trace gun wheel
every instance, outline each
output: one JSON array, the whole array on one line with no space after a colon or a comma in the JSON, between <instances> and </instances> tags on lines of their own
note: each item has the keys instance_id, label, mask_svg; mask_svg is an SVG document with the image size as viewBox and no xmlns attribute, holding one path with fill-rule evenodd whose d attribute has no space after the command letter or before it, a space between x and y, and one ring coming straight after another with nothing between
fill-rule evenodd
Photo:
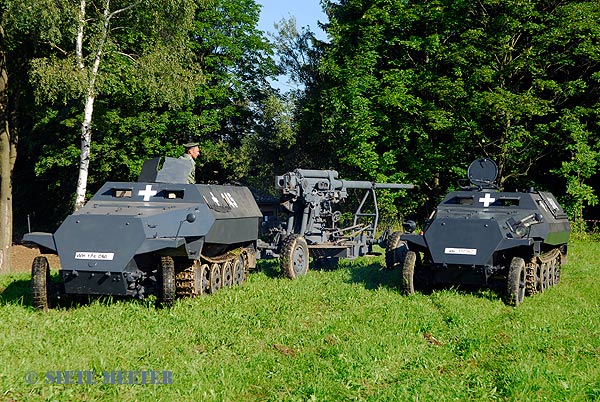
<instances>
[{"instance_id":1,"label":"gun wheel","mask_svg":"<svg viewBox=\"0 0 600 402\"><path fill-rule=\"evenodd\" d=\"M305 275L308 271L309 267L309 253L306 241L303 237L297 234L291 234L284 239L280 260L280 266L282 271L288 278L293 279L299 276Z\"/></svg>"},{"instance_id":2,"label":"gun wheel","mask_svg":"<svg viewBox=\"0 0 600 402\"><path fill-rule=\"evenodd\" d=\"M160 265L160 290L159 301L162 307L170 307L173 305L176 295L176 289L175 266L173 259L168 256L161 256Z\"/></svg>"},{"instance_id":3,"label":"gun wheel","mask_svg":"<svg viewBox=\"0 0 600 402\"><path fill-rule=\"evenodd\" d=\"M217 263L213 263L210 267L209 272L209 286L208 293L213 294L217 292L222 286L222 282L221 265Z\"/></svg>"},{"instance_id":4,"label":"gun wheel","mask_svg":"<svg viewBox=\"0 0 600 402\"><path fill-rule=\"evenodd\" d=\"M49 301L50 271L49 264L47 258L43 256L38 256L33 260L32 269L31 287L33 306L36 308L42 310L47 310L49 306Z\"/></svg>"},{"instance_id":5,"label":"gun wheel","mask_svg":"<svg viewBox=\"0 0 600 402\"><path fill-rule=\"evenodd\" d=\"M400 239L400 236L404 233L400 232L394 232L388 237L387 242L385 258L386 266L387 270L391 270L398 267L402 267L405 259L408 248L406 242Z\"/></svg>"},{"instance_id":6,"label":"gun wheel","mask_svg":"<svg viewBox=\"0 0 600 402\"><path fill-rule=\"evenodd\" d=\"M235 285L239 285L243 283L244 282L246 278L246 274L244 257L240 255L235 261L233 265L233 282Z\"/></svg>"},{"instance_id":7,"label":"gun wheel","mask_svg":"<svg viewBox=\"0 0 600 402\"><path fill-rule=\"evenodd\" d=\"M406 295L413 294L415 291L414 284L414 280L415 266L417 259L417 254L413 251L407 251L403 261L402 270L402 276L401 289L402 293Z\"/></svg>"},{"instance_id":8,"label":"gun wheel","mask_svg":"<svg viewBox=\"0 0 600 402\"><path fill-rule=\"evenodd\" d=\"M233 268L232 263L228 261L222 264L222 286L225 287L231 287L233 284Z\"/></svg>"},{"instance_id":9,"label":"gun wheel","mask_svg":"<svg viewBox=\"0 0 600 402\"><path fill-rule=\"evenodd\" d=\"M507 304L514 306L518 306L523 300L525 296L525 286L526 278L525 261L519 257L513 257L509 268L507 280Z\"/></svg>"}]
</instances>

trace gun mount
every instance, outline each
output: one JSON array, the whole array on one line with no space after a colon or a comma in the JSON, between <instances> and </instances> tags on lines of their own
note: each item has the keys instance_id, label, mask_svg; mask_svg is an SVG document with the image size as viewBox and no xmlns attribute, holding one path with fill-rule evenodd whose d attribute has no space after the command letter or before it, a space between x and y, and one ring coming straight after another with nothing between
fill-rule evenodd
<instances>
[{"instance_id":1,"label":"gun mount","mask_svg":"<svg viewBox=\"0 0 600 402\"><path fill-rule=\"evenodd\" d=\"M415 187L411 184L380 183L364 181L339 180L338 172L331 170L317 170L297 169L275 178L275 188L281 191L280 205L286 217L283 221L271 222L263 222L263 228L268 227L269 233L262 232L267 238L267 242L258 240L262 258L279 257L282 271L290 278L305 274L309 267L309 255L320 265L335 262L340 258L353 258L372 253L372 246L376 244L386 247L389 234L387 230L380 238L376 238L379 220L379 211L377 203L376 189L406 190ZM364 190L364 194L353 216L350 226L342 227L340 221L342 214L338 206L347 199L349 189ZM400 235L393 235L396 240Z\"/></svg>"}]
</instances>

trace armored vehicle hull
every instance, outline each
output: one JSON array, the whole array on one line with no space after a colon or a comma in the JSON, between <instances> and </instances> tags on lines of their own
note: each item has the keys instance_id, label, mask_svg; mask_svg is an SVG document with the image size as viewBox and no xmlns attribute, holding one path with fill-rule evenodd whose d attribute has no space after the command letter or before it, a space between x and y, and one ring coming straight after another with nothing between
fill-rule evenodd
<instances>
[{"instance_id":1,"label":"armored vehicle hull","mask_svg":"<svg viewBox=\"0 0 600 402\"><path fill-rule=\"evenodd\" d=\"M38 245L42 252L58 254L61 265L59 273L62 294L128 296L142 298L149 294L156 294L163 305L170 305L176 296L191 296L213 293L222 287L242 283L249 269L255 267L258 230L261 213L251 193L246 187L173 183L139 182L134 183L108 182L78 211L69 216L54 233L28 233L23 239ZM48 307L49 273L47 259L43 256L34 259L32 270L32 285L34 304L42 309Z\"/></svg>"},{"instance_id":2,"label":"armored vehicle hull","mask_svg":"<svg viewBox=\"0 0 600 402\"><path fill-rule=\"evenodd\" d=\"M566 260L570 228L566 215L553 195L546 192L499 192L492 188L485 188L479 181L478 186L469 190L449 193L432 214L421 234L404 234L400 236L401 241L394 251L395 258L392 262L401 267L403 276L402 290L411 294L417 288L440 284L447 285L499 286L506 289L508 304L518 305L525 296L542 292L560 280L561 267Z\"/></svg>"}]
</instances>

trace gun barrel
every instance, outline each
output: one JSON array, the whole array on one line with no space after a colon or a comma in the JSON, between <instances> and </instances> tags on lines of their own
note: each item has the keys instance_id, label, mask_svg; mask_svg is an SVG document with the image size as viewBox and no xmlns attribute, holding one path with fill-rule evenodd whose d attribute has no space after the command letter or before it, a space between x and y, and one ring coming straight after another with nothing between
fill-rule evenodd
<instances>
[{"instance_id":1,"label":"gun barrel","mask_svg":"<svg viewBox=\"0 0 600 402\"><path fill-rule=\"evenodd\" d=\"M338 172L334 170L323 170L303 169L296 169L295 171L303 177L306 178L311 178L330 179L328 178L337 179L338 177Z\"/></svg>"},{"instance_id":2,"label":"gun barrel","mask_svg":"<svg viewBox=\"0 0 600 402\"><path fill-rule=\"evenodd\" d=\"M413 189L416 187L412 184L394 183L380 183L365 181L352 181L340 180L341 186L345 188L366 189Z\"/></svg>"}]
</instances>

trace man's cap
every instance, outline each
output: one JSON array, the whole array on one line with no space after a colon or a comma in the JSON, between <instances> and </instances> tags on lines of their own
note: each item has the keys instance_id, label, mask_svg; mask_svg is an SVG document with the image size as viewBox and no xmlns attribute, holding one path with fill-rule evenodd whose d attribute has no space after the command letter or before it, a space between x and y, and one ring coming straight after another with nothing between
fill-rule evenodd
<instances>
[{"instance_id":1,"label":"man's cap","mask_svg":"<svg viewBox=\"0 0 600 402\"><path fill-rule=\"evenodd\" d=\"M186 148L190 148L194 147L199 146L199 143L197 142L189 142L182 145Z\"/></svg>"}]
</instances>

